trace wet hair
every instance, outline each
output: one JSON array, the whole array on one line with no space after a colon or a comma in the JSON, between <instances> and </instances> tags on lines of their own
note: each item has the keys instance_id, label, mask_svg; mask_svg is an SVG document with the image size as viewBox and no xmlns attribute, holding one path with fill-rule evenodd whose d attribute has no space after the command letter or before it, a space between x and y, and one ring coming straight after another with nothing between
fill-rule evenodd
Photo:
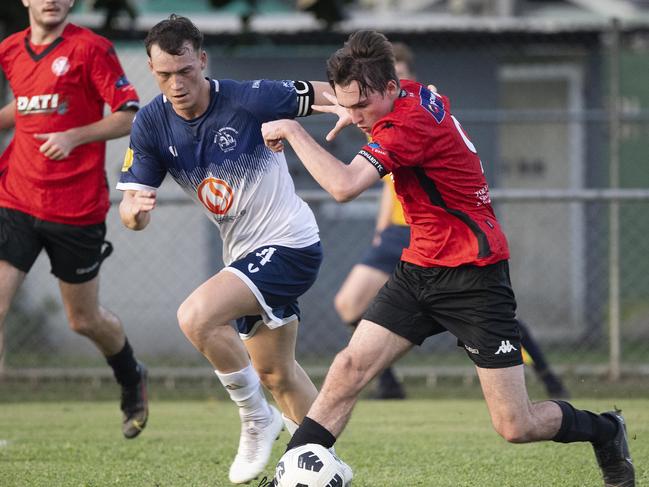
<instances>
[{"instance_id":1,"label":"wet hair","mask_svg":"<svg viewBox=\"0 0 649 487\"><path fill-rule=\"evenodd\" d=\"M401 42L392 42L394 56L395 58L395 63L401 63L405 64L409 72L414 75L415 74L414 65L414 57L413 53L409 47L405 44Z\"/></svg>"},{"instance_id":2,"label":"wet hair","mask_svg":"<svg viewBox=\"0 0 649 487\"><path fill-rule=\"evenodd\" d=\"M174 55L182 55L186 49L185 45L188 41L198 54L202 49L203 39L203 35L200 31L188 18L174 14L171 14L168 19L163 20L150 29L144 41L147 53L150 56L151 47L156 43L162 51Z\"/></svg>"},{"instance_id":3,"label":"wet hair","mask_svg":"<svg viewBox=\"0 0 649 487\"><path fill-rule=\"evenodd\" d=\"M392 45L383 34L370 30L362 30L351 34L343 47L335 52L329 59L327 63L327 72L328 80L331 85L347 86L354 81L358 82L360 95L367 96L369 91L386 93L388 82L392 80L399 84L394 67L395 59Z\"/></svg>"}]
</instances>

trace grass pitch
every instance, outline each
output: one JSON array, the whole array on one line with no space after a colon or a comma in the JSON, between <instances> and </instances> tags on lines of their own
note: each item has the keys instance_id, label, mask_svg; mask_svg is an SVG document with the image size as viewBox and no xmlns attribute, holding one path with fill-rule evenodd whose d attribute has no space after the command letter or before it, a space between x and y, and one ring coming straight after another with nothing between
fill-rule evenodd
<instances>
[{"instance_id":1,"label":"grass pitch","mask_svg":"<svg viewBox=\"0 0 649 487\"><path fill-rule=\"evenodd\" d=\"M200 401L152 401L149 425L139 438L127 441L121 437L118 402L41 402L0 403L0 487L112 486L153 487L229 486L227 470L237 448L239 424L237 412L228 400L204 400ZM508 445L491 428L484 402L476 399L456 400L417 399L404 401L360 401L348 428L337 445L338 454L355 469L354 487L397 487L404 486L447 487L557 487L602 486L590 444L563 445L550 442L525 445ZM617 399L616 404L623 409L628 425L631 451L636 465L638 486L649 485L649 399ZM574 400L575 407L600 411L613 409L613 400L602 399ZM272 475L274 463L281 455L288 437L282 432L266 474Z\"/></svg>"}]
</instances>

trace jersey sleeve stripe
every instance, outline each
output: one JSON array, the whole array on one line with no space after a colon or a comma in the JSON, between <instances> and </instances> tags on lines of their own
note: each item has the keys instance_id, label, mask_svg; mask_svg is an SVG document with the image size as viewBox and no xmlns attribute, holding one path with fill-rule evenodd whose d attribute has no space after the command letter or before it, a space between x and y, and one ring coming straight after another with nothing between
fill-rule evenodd
<instances>
[{"instance_id":1,"label":"jersey sleeve stripe","mask_svg":"<svg viewBox=\"0 0 649 487\"><path fill-rule=\"evenodd\" d=\"M134 190L157 191L158 188L150 186L137 183L129 182L117 182L116 189L121 191Z\"/></svg>"}]
</instances>

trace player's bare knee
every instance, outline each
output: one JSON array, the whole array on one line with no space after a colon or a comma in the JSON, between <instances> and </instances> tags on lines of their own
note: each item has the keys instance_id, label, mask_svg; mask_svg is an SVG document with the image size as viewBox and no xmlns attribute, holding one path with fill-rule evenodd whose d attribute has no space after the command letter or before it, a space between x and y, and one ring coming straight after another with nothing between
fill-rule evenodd
<instances>
[{"instance_id":1,"label":"player's bare knee","mask_svg":"<svg viewBox=\"0 0 649 487\"><path fill-rule=\"evenodd\" d=\"M272 393L281 393L286 390L289 389L294 378L290 372L280 367L264 367L256 370L260 380L264 387Z\"/></svg>"},{"instance_id":2,"label":"player's bare knee","mask_svg":"<svg viewBox=\"0 0 649 487\"><path fill-rule=\"evenodd\" d=\"M494 419L493 422L494 427L498 434L510 443L525 443L530 441L531 433L528 423L520 418L509 417L507 418Z\"/></svg>"},{"instance_id":3,"label":"player's bare knee","mask_svg":"<svg viewBox=\"0 0 649 487\"><path fill-rule=\"evenodd\" d=\"M368 366L348 347L338 353L334 362L336 371L339 372L339 379L354 391L359 392L369 380L368 371ZM335 367L332 364L332 369Z\"/></svg>"},{"instance_id":4,"label":"player's bare knee","mask_svg":"<svg viewBox=\"0 0 649 487\"><path fill-rule=\"evenodd\" d=\"M177 318L179 326L187 338L194 343L200 340L202 333L202 325L197 308L192 301L186 299L180 306L177 311Z\"/></svg>"},{"instance_id":5,"label":"player's bare knee","mask_svg":"<svg viewBox=\"0 0 649 487\"><path fill-rule=\"evenodd\" d=\"M99 325L99 317L84 313L74 313L70 315L68 320L70 329L76 333L85 336L92 337Z\"/></svg>"},{"instance_id":6,"label":"player's bare knee","mask_svg":"<svg viewBox=\"0 0 649 487\"><path fill-rule=\"evenodd\" d=\"M339 292L334 299L334 306L340 318L345 322L350 322L358 319L358 315L353 302L346 294Z\"/></svg>"}]
</instances>

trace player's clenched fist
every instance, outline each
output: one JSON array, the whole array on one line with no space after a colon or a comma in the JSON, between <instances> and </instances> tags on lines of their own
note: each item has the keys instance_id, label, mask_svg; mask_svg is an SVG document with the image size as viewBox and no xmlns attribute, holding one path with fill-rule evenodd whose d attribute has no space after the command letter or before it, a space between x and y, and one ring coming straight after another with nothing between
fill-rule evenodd
<instances>
[{"instance_id":1,"label":"player's clenched fist","mask_svg":"<svg viewBox=\"0 0 649 487\"><path fill-rule=\"evenodd\" d=\"M130 190L125 191L123 199L119 207L120 217L125 226L134 230L140 230L144 228L148 225L150 218L150 212L156 207L156 192L149 190Z\"/></svg>"},{"instance_id":2,"label":"player's clenched fist","mask_svg":"<svg viewBox=\"0 0 649 487\"><path fill-rule=\"evenodd\" d=\"M261 130L265 145L274 152L279 152L283 151L284 145L282 139L286 138L291 123L296 123L291 120L277 120L268 122L262 124Z\"/></svg>"}]
</instances>

